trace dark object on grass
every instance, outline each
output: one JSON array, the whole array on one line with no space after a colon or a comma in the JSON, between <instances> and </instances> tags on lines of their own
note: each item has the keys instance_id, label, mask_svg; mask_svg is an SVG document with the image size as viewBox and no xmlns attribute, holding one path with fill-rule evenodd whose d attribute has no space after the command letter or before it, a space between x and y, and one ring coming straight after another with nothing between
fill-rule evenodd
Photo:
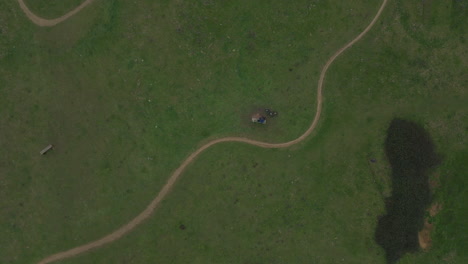
<instances>
[{"instance_id":1,"label":"dark object on grass","mask_svg":"<svg viewBox=\"0 0 468 264\"><path fill-rule=\"evenodd\" d=\"M265 109L265 113L269 115L270 117L274 117L278 115L278 112L276 111L271 110L267 108Z\"/></svg>"},{"instance_id":2,"label":"dark object on grass","mask_svg":"<svg viewBox=\"0 0 468 264\"><path fill-rule=\"evenodd\" d=\"M385 250L387 263L392 264L396 263L404 254L416 251L420 249L418 237L418 232L423 229L425 213L432 200L429 184L428 170L439 164L440 160L438 156L435 152L435 148L429 135L422 127L415 123L400 119L394 119L389 126L385 143L385 151L392 168L391 179L392 177L392 195L385 200L386 214L378 218L378 223L376 228L375 237L376 242Z\"/></svg>"},{"instance_id":3,"label":"dark object on grass","mask_svg":"<svg viewBox=\"0 0 468 264\"><path fill-rule=\"evenodd\" d=\"M373 163L377 162L378 161L374 158L369 161Z\"/></svg>"},{"instance_id":4,"label":"dark object on grass","mask_svg":"<svg viewBox=\"0 0 468 264\"><path fill-rule=\"evenodd\" d=\"M252 116L252 122L256 123L265 124L266 124L266 117L261 115L258 113Z\"/></svg>"},{"instance_id":5,"label":"dark object on grass","mask_svg":"<svg viewBox=\"0 0 468 264\"><path fill-rule=\"evenodd\" d=\"M182 224L178 227L182 230L185 230L186 229L185 225Z\"/></svg>"}]
</instances>

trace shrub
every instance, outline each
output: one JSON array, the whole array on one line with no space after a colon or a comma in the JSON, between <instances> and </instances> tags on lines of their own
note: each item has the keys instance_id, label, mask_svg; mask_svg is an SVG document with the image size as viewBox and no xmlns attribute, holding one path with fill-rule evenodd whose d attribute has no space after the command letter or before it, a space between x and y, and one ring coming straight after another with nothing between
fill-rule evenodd
<instances>
[{"instance_id":1,"label":"shrub","mask_svg":"<svg viewBox=\"0 0 468 264\"><path fill-rule=\"evenodd\" d=\"M376 242L385 250L387 263L395 263L403 254L419 250L418 236L418 232L423 228L425 211L431 203L431 195L427 170L439 164L439 158L435 152L435 148L429 135L422 127L415 123L410 121L399 119L394 119L389 126L385 143L385 152L392 168L391 176L392 180L392 195L386 199L385 203L386 209L386 215L379 217L375 235Z\"/></svg>"}]
</instances>

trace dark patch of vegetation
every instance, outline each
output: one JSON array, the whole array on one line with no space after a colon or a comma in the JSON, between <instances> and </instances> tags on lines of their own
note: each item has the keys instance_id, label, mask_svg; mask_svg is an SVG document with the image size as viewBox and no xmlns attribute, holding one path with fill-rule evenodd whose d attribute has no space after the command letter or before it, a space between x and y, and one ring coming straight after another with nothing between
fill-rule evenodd
<instances>
[{"instance_id":1,"label":"dark patch of vegetation","mask_svg":"<svg viewBox=\"0 0 468 264\"><path fill-rule=\"evenodd\" d=\"M450 28L455 31L461 34L459 35L463 37L466 31L466 26L462 26L467 24L466 23L467 19L468 21L468 1L460 0L452 0L452 4L450 20Z\"/></svg>"},{"instance_id":2,"label":"dark patch of vegetation","mask_svg":"<svg viewBox=\"0 0 468 264\"><path fill-rule=\"evenodd\" d=\"M394 263L406 253L417 251L419 249L418 232L423 228L425 211L431 203L431 194L429 184L428 170L438 164L440 160L438 156L435 152L435 148L429 135L424 128L413 122L400 119L393 119L388 129L385 144L385 152L392 168L392 195L386 199L386 208L387 214L379 218L375 236L376 242L386 251L386 258L388 263Z\"/></svg>"}]
</instances>

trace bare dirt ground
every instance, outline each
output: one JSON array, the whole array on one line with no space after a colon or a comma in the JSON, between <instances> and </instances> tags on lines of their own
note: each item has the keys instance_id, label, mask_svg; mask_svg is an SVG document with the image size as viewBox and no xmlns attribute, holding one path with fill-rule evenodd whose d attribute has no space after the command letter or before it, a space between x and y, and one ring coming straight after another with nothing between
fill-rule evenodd
<instances>
[{"instance_id":1,"label":"bare dirt ground","mask_svg":"<svg viewBox=\"0 0 468 264\"><path fill-rule=\"evenodd\" d=\"M419 244L421 249L426 250L426 251L430 249L432 245L431 233L435 228L434 224L430 222L430 218L436 216L442 209L442 204L436 202L431 205L431 207L427 210L429 214L424 220L424 226L422 230L418 232L418 238ZM437 174L429 180L429 184L432 192L434 193L436 189L440 186L440 174Z\"/></svg>"},{"instance_id":2,"label":"bare dirt ground","mask_svg":"<svg viewBox=\"0 0 468 264\"><path fill-rule=\"evenodd\" d=\"M428 210L429 214L429 217L425 219L424 226L422 230L418 233L418 238L421 249L425 250L429 250L432 244L432 240L430 234L433 230L435 225L429 222L429 218L432 217L436 216L442 209L442 205L438 203L434 203Z\"/></svg>"},{"instance_id":3,"label":"bare dirt ground","mask_svg":"<svg viewBox=\"0 0 468 264\"><path fill-rule=\"evenodd\" d=\"M41 260L38 264L45 264L72 257L112 242L120 238L124 235L132 230L146 219L150 217L160 203L170 191L177 180L188 165L195 160L197 156L207 149L214 145L225 142L235 142L244 143L264 148L285 148L299 143L304 140L313 132L317 125L321 115L323 95L322 94L323 86L326 74L330 66L339 55L359 41L374 25L380 16L385 7L388 0L383 0L381 5L375 16L367 27L356 37L335 53L326 63L322 69L317 87L317 106L314 118L310 126L302 135L295 139L284 143L273 143L263 142L241 137L228 137L216 139L202 146L194 152L175 170L161 190L151 202L146 209L129 222L111 233L99 239L71 249L51 255ZM94 0L86 0L79 6L65 15L55 19L45 19L37 16L30 11L22 0L17 0L20 6L26 15L31 21L39 26L53 26L64 21L78 12L89 4Z\"/></svg>"}]
</instances>

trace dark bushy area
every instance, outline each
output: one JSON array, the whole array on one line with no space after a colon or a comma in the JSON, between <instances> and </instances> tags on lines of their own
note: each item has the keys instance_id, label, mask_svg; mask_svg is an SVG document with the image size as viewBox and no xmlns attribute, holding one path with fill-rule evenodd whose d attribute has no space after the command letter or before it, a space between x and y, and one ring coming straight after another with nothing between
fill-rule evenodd
<instances>
[{"instance_id":1,"label":"dark bushy area","mask_svg":"<svg viewBox=\"0 0 468 264\"><path fill-rule=\"evenodd\" d=\"M396 263L403 254L419 250L418 236L418 232L423 228L424 222L425 211L431 203L431 195L428 176L428 169L437 165L440 161L438 156L435 152L434 146L429 135L422 127L415 123L410 121L399 119L394 119L389 126L385 143L385 152L392 168L392 195L386 199L386 215L379 217L378 223L375 235L376 242L385 250L388 263Z\"/></svg>"}]
</instances>

